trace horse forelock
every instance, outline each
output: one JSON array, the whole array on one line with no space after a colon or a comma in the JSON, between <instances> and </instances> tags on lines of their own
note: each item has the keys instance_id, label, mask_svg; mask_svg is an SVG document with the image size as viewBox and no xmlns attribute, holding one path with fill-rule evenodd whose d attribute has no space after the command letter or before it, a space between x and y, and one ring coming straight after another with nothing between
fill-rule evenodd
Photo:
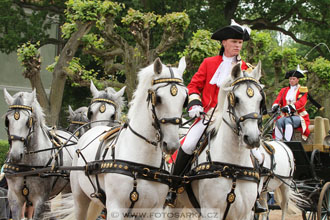
<instances>
[{"instance_id":1,"label":"horse forelock","mask_svg":"<svg viewBox=\"0 0 330 220\"><path fill-rule=\"evenodd\" d=\"M132 112L135 112L134 107L134 103L139 103L139 105L144 102L146 103L146 102L148 91L152 86L152 82L154 79L165 78L171 78L170 70L169 69L166 65L162 64L162 72L160 73L155 73L154 70L154 64L152 64L142 69L138 72L138 84L136 89L133 95L133 98L129 105L130 106L128 114L128 118L131 118L132 114ZM182 77L176 72L177 68L173 67L174 78L178 78L182 79Z\"/></svg>"}]
</instances>

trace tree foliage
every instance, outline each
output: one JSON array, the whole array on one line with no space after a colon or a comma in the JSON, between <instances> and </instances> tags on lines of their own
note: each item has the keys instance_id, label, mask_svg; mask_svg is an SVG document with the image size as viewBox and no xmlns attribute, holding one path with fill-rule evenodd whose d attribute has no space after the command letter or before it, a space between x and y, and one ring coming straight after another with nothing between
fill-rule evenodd
<instances>
[{"instance_id":1,"label":"tree foliage","mask_svg":"<svg viewBox=\"0 0 330 220\"><path fill-rule=\"evenodd\" d=\"M308 58L304 59L305 54L316 45L320 43L330 44L329 22L329 1L312 0L307 2L303 0L264 1L258 0L225 0L221 2L214 0L203 1L197 0L178 1L174 0L121 0L116 3L111 1L89 0L70 0L66 1L52 0L33 1L29 0L5 0L0 2L0 12L4 14L11 13L1 18L0 27L0 48L4 53L16 50L17 46L29 41L33 44L40 40L40 46L50 43L60 45L61 52L56 61L51 67L53 75L51 94L47 98L38 75L38 63L30 64L30 69L36 68L33 74L23 74L30 80L33 87L37 88L38 96L43 107L49 114L49 122L56 125L67 76L73 86L87 86L90 79L98 79L105 86L121 87L125 83L128 87L128 97L131 97L136 84L136 74L139 69L152 61L159 56L167 62L176 62L179 56L185 55L188 59L188 65L186 79L190 78L205 57L217 54L219 50L219 43L210 39L211 32L230 23L230 19L235 19L238 23L247 24L254 30L251 36L252 40L245 44L242 55L243 59L255 65L259 59L263 61L263 81L270 90L270 100L282 85L285 72L300 63L315 76L315 85L324 81L324 77L318 76L316 72L324 73L327 69L321 70L314 67L314 63L320 63L318 56L322 55L326 61L330 58L330 53L323 47L316 47ZM54 13L59 17L58 21L61 25L62 39L52 39L46 34ZM297 44L279 45L277 41L279 32L290 37ZM32 9L32 13L27 13L27 9ZM302 83L309 83L312 78Z\"/></svg>"}]
</instances>

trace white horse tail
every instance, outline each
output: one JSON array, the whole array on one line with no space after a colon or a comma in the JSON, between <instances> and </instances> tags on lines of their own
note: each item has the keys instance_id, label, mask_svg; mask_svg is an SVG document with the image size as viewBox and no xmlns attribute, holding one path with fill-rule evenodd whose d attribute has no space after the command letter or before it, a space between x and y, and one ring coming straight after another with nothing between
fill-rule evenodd
<instances>
[{"instance_id":1,"label":"white horse tail","mask_svg":"<svg viewBox=\"0 0 330 220\"><path fill-rule=\"evenodd\" d=\"M66 220L71 220L75 219L74 204L72 193L68 193L66 194L60 194L54 198L48 201L49 204L51 208L51 211L44 214L44 218L47 219L54 219L52 218Z\"/></svg>"},{"instance_id":2,"label":"white horse tail","mask_svg":"<svg viewBox=\"0 0 330 220\"><path fill-rule=\"evenodd\" d=\"M45 219L51 219L56 218L54 219L69 220L76 220L75 216L74 201L72 193L69 193L65 194L61 194L48 202L49 203L51 207L51 211L44 214ZM91 202L89 206L86 220L93 219L95 219L100 215L103 208L103 207L98 204L94 202Z\"/></svg>"},{"instance_id":3,"label":"white horse tail","mask_svg":"<svg viewBox=\"0 0 330 220\"><path fill-rule=\"evenodd\" d=\"M299 204L305 204L309 203L305 200L303 195L295 191L290 187L284 184L282 184L282 186L276 189L274 193L275 199L280 206L282 210L286 211L286 214L290 215L294 215L301 214L302 210L299 206ZM283 204L283 201L286 201L284 200L288 201L287 206L288 207L282 207L286 205L287 204ZM287 200L286 198L285 200L284 196L288 196ZM287 193L284 191L288 190L289 192Z\"/></svg>"}]
</instances>

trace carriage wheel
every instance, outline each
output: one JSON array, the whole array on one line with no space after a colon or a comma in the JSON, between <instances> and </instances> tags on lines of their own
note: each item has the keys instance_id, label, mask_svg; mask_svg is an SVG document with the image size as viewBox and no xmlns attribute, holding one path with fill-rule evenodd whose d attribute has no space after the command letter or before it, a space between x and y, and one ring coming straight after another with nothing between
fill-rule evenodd
<instances>
[{"instance_id":1,"label":"carriage wheel","mask_svg":"<svg viewBox=\"0 0 330 220\"><path fill-rule=\"evenodd\" d=\"M317 220L317 212L313 212L307 211L309 212L304 211L303 210L302 215L303 220Z\"/></svg>"},{"instance_id":2,"label":"carriage wheel","mask_svg":"<svg viewBox=\"0 0 330 220\"><path fill-rule=\"evenodd\" d=\"M323 187L319 198L317 210L317 214L318 220L330 220L330 182L327 182Z\"/></svg>"}]
</instances>

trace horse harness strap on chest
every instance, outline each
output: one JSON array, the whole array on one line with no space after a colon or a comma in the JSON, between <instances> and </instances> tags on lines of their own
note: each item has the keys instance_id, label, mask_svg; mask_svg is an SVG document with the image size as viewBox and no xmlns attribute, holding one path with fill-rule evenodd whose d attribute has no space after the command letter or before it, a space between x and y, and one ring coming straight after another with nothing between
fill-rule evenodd
<instances>
[{"instance_id":1,"label":"horse harness strap on chest","mask_svg":"<svg viewBox=\"0 0 330 220\"><path fill-rule=\"evenodd\" d=\"M43 166L36 166L24 165L12 164L8 162L4 164L4 172L6 176L23 176L23 182L22 195L24 196L27 203L27 206L32 206L32 202L28 199L29 193L29 189L27 186L26 181L26 177L29 176L37 176L46 178L50 176L64 177L69 178L69 172L58 170L53 168L55 167L50 167L46 168ZM52 189L57 181L57 179L56 179L53 184ZM40 170L41 169L46 170L43 172L39 172Z\"/></svg>"},{"instance_id":2,"label":"horse harness strap on chest","mask_svg":"<svg viewBox=\"0 0 330 220\"><path fill-rule=\"evenodd\" d=\"M254 182L258 184L260 179L260 175L259 171L255 168L249 167L245 167L233 164L219 162L213 161L215 162L207 162L199 164L198 166L194 168L185 176L183 178L182 186L178 190L179 193L182 193L184 191L183 187L185 187L187 191L189 198L193 205L200 214L200 206L192 190L191 185L191 181L209 178L216 178L221 177L228 178L232 179L232 184L231 191L227 195L227 199L226 197L227 204L223 219L226 219L231 205L235 200L236 196L235 191L237 179L242 180L250 181Z\"/></svg>"},{"instance_id":3,"label":"horse harness strap on chest","mask_svg":"<svg viewBox=\"0 0 330 220\"><path fill-rule=\"evenodd\" d=\"M171 176L169 172L163 169L158 168L153 166L150 166L143 164L133 162L120 160L98 160L100 161L95 161L87 163L85 172L87 176L91 175L95 175L103 173L115 173L124 175L132 177L134 179L133 184L133 189L130 195L131 204L130 209L132 209L134 205L139 199L139 195L137 191L137 179L142 179L156 182L169 185L171 181ZM106 200L105 195L102 189L100 189L98 184L98 190L94 185L94 190L99 192L92 195L93 196L99 198L104 205Z\"/></svg>"}]
</instances>

